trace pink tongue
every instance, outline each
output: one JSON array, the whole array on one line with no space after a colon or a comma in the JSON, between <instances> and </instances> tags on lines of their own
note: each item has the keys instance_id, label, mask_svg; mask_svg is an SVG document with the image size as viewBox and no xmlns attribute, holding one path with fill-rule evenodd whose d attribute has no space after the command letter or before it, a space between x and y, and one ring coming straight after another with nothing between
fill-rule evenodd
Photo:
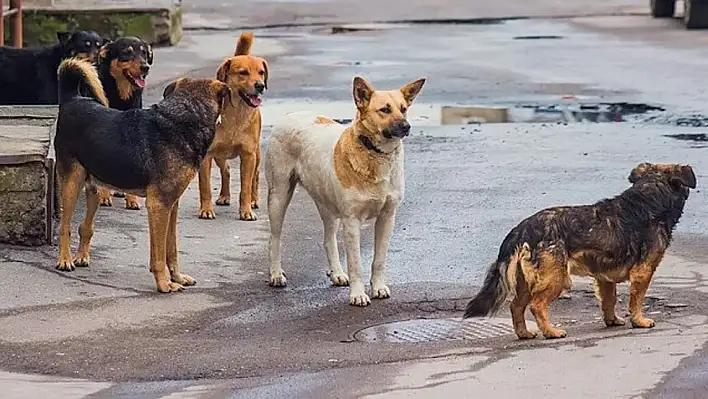
<instances>
[{"instance_id":1,"label":"pink tongue","mask_svg":"<svg viewBox=\"0 0 708 399\"><path fill-rule=\"evenodd\" d=\"M252 104L252 105L257 106L261 105L262 100L261 99L260 97L256 96L248 96L249 99Z\"/></svg>"},{"instance_id":2,"label":"pink tongue","mask_svg":"<svg viewBox=\"0 0 708 399\"><path fill-rule=\"evenodd\" d=\"M135 78L135 82L138 87L143 88L145 87L145 80L142 78Z\"/></svg>"}]
</instances>

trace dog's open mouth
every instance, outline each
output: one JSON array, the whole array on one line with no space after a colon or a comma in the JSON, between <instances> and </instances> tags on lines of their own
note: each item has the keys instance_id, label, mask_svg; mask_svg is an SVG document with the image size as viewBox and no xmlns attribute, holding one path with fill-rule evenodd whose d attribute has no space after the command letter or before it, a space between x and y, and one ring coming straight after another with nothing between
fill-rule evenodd
<instances>
[{"instance_id":1,"label":"dog's open mouth","mask_svg":"<svg viewBox=\"0 0 708 399\"><path fill-rule=\"evenodd\" d=\"M126 70L123 71L125 77L135 86L140 88L144 88L146 84L145 81L146 75L141 75L137 77L133 76L131 73Z\"/></svg>"},{"instance_id":2,"label":"dog's open mouth","mask_svg":"<svg viewBox=\"0 0 708 399\"><path fill-rule=\"evenodd\" d=\"M262 102L262 100L259 94L254 94L246 93L240 90L239 89L239 94L242 99L250 106L255 108L256 107L260 106Z\"/></svg>"}]
</instances>

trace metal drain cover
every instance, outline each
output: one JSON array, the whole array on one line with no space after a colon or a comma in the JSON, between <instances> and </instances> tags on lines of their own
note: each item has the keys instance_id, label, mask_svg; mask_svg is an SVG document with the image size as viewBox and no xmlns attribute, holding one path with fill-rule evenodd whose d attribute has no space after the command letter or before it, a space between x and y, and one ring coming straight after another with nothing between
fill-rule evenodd
<instances>
[{"instance_id":1,"label":"metal drain cover","mask_svg":"<svg viewBox=\"0 0 708 399\"><path fill-rule=\"evenodd\" d=\"M445 318L443 319L419 319L383 324L362 329L354 334L354 338L359 341L368 342L406 343L463 340L479 340L515 334L510 320L502 318L489 318L471 319ZM537 327L534 322L527 321L528 328L532 330Z\"/></svg>"}]
</instances>

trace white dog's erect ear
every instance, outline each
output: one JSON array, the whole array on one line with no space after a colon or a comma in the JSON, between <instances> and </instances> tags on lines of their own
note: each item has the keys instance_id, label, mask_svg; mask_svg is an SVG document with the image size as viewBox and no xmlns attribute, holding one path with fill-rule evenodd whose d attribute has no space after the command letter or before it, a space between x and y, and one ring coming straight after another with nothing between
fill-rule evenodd
<instances>
[{"instance_id":1,"label":"white dog's erect ear","mask_svg":"<svg viewBox=\"0 0 708 399\"><path fill-rule=\"evenodd\" d=\"M374 90L372 86L363 78L356 76L353 81L353 97L355 104L358 109L363 109L367 108L372 97Z\"/></svg>"},{"instance_id":2,"label":"white dog's erect ear","mask_svg":"<svg viewBox=\"0 0 708 399\"><path fill-rule=\"evenodd\" d=\"M403 95L409 106L414 100L420 92L427 78L421 78L414 81L410 82L403 86L399 89Z\"/></svg>"}]
</instances>

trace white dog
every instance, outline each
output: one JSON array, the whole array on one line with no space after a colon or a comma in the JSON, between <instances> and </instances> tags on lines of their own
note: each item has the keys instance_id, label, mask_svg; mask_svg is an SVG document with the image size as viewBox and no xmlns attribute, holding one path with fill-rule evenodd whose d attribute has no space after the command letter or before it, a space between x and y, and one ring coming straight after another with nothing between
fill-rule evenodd
<instances>
[{"instance_id":1,"label":"white dog","mask_svg":"<svg viewBox=\"0 0 708 399\"><path fill-rule=\"evenodd\" d=\"M353 83L353 97L358 113L351 126L345 127L325 117L295 113L290 114L291 123L275 128L269 141L265 156L265 169L268 188L268 209L271 233L269 245L270 269L270 286L285 287L286 280L281 263L281 235L284 216L298 182L305 189L316 204L324 225L324 245L330 269L330 278L335 286L350 285L350 305L366 306L370 303L361 278L360 251L360 231L363 220L375 219L375 247L371 275L371 298L387 298L391 295L384 276L387 251L397 208L404 195L404 155L402 139L409 134L410 126L406 119L406 112L425 84L424 78L409 83L397 90L375 91L363 78L355 77ZM339 258L336 236L340 220L342 220L348 275L344 273Z\"/></svg>"}]
</instances>

